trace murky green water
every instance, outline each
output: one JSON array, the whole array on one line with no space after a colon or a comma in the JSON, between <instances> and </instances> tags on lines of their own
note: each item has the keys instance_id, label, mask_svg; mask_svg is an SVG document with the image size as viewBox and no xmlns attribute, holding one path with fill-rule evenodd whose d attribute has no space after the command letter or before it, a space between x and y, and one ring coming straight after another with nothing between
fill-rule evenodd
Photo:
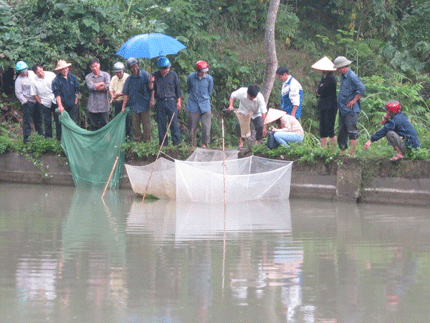
<instances>
[{"instance_id":1,"label":"murky green water","mask_svg":"<svg viewBox=\"0 0 430 323\"><path fill-rule=\"evenodd\" d=\"M142 205L130 191L108 191L103 204L100 191L76 190L72 188L0 184L0 322L300 322L430 322L430 210L423 208L409 208L397 206L347 204L304 200L292 200L284 202L254 203L223 207L159 201Z\"/></svg>"}]
</instances>

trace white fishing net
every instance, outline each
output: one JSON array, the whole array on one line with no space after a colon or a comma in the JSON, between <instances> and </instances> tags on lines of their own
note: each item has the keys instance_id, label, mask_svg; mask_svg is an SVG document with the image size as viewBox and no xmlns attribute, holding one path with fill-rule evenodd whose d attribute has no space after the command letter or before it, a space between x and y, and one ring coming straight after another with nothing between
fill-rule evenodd
<instances>
[{"instance_id":1,"label":"white fishing net","mask_svg":"<svg viewBox=\"0 0 430 323\"><path fill-rule=\"evenodd\" d=\"M204 203L216 203L225 201L234 203L238 202L269 199L289 199L291 176L292 162L286 161L273 160L255 156L233 160L226 160L225 177L223 173L223 166L222 162L199 162L175 161L176 185L176 200L181 201L190 201Z\"/></svg>"},{"instance_id":2,"label":"white fishing net","mask_svg":"<svg viewBox=\"0 0 430 323\"><path fill-rule=\"evenodd\" d=\"M196 148L194 152L185 160L189 161L204 162L213 161L222 161L223 159L223 154L222 150L212 149ZM239 151L235 149L226 149L225 152L225 158L226 160L233 159L237 159Z\"/></svg>"},{"instance_id":3,"label":"white fishing net","mask_svg":"<svg viewBox=\"0 0 430 323\"><path fill-rule=\"evenodd\" d=\"M154 168L154 163L144 166L125 165L133 191L141 195L150 194L162 199L175 199L179 201L189 201L203 203L234 202L232 203L257 200L280 200L289 198L291 177L292 162L268 159L254 156L238 159L225 159L225 176L223 172L223 160L207 161L200 161L196 160L190 161L170 161L164 158L160 158Z\"/></svg>"}]
</instances>

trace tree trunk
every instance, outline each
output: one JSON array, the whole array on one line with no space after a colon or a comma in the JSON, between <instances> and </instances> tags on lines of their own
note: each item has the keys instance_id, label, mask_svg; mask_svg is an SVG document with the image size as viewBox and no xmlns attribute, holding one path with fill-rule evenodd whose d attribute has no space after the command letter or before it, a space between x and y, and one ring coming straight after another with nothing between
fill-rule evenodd
<instances>
[{"instance_id":1,"label":"tree trunk","mask_svg":"<svg viewBox=\"0 0 430 323\"><path fill-rule=\"evenodd\" d=\"M275 78L276 70L278 66L276 51L275 34L275 27L276 21L280 0L271 0L270 3L266 23L266 30L265 34L266 50L266 65L264 79L262 89L262 93L267 104L272 90Z\"/></svg>"}]
</instances>

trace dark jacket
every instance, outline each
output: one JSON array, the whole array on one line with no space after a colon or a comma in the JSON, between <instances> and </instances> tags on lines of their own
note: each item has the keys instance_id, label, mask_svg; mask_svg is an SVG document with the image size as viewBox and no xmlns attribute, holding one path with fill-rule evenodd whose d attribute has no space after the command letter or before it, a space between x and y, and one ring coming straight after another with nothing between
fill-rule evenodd
<instances>
[{"instance_id":1,"label":"dark jacket","mask_svg":"<svg viewBox=\"0 0 430 323\"><path fill-rule=\"evenodd\" d=\"M67 80L60 72L54 79L52 83L52 89L55 97L60 96L62 104L65 108L69 108L73 107L75 102L76 96L79 92L79 83L75 75L68 73Z\"/></svg>"},{"instance_id":2,"label":"dark jacket","mask_svg":"<svg viewBox=\"0 0 430 323\"><path fill-rule=\"evenodd\" d=\"M333 73L322 77L320 84L317 90L317 94L320 94L319 99L318 108L321 110L333 109L336 110L337 108L337 99L336 90L337 82L335 77Z\"/></svg>"},{"instance_id":3,"label":"dark jacket","mask_svg":"<svg viewBox=\"0 0 430 323\"><path fill-rule=\"evenodd\" d=\"M420 144L418 140L416 131L412 125L409 121L406 115L405 116L402 112L398 112L389 122L385 123L384 127L371 136L370 140L373 142L378 140L384 137L390 131L394 131L401 137L405 138L405 142L406 146L413 148L418 148Z\"/></svg>"}]
</instances>

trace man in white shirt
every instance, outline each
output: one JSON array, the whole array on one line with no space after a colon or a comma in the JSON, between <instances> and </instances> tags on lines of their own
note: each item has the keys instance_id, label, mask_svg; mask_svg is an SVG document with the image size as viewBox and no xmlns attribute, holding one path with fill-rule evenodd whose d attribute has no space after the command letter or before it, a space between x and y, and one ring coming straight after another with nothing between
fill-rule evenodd
<instances>
[{"instance_id":1,"label":"man in white shirt","mask_svg":"<svg viewBox=\"0 0 430 323\"><path fill-rule=\"evenodd\" d=\"M286 113L295 117L298 119L301 117L303 98L303 90L300 84L293 76L289 74L288 68L284 67L279 67L276 72L278 78L282 83L280 103L281 110L286 112Z\"/></svg>"},{"instance_id":2,"label":"man in white shirt","mask_svg":"<svg viewBox=\"0 0 430 323\"><path fill-rule=\"evenodd\" d=\"M44 124L44 134L45 138L52 138L52 116L54 116L56 127L57 140L61 140L60 135L61 132L57 129L61 126L58 119L58 115L55 111L57 108L56 100L52 90L52 82L56 76L56 74L50 71L45 71L41 65L37 64L32 67L32 69L36 76L32 84L35 95L35 99L39 105L42 113Z\"/></svg>"},{"instance_id":3,"label":"man in white shirt","mask_svg":"<svg viewBox=\"0 0 430 323\"><path fill-rule=\"evenodd\" d=\"M34 93L32 87L32 82L36 75L31 71L28 70L28 66L24 61L20 61L16 63L15 70L19 74L15 82L15 92L16 96L22 105L23 117L23 140L26 144L31 133L31 122L33 121L36 131L41 135L43 135L42 128L42 123L40 110L38 106L34 97Z\"/></svg>"},{"instance_id":4,"label":"man in white shirt","mask_svg":"<svg viewBox=\"0 0 430 323\"><path fill-rule=\"evenodd\" d=\"M228 110L231 111L234 109L233 104L235 100L239 100L239 107L237 112L245 115L252 113L251 118L255 128L256 132L256 138L257 142L261 143L261 140L266 136L267 132L266 126L264 125L264 121L266 116L267 110L266 104L263 95L259 92L259 88L255 85L251 85L249 86L240 88L232 93L229 101L229 105ZM243 142L241 134L240 124L237 122L236 129L236 134L239 139L239 148L243 148Z\"/></svg>"}]
</instances>

